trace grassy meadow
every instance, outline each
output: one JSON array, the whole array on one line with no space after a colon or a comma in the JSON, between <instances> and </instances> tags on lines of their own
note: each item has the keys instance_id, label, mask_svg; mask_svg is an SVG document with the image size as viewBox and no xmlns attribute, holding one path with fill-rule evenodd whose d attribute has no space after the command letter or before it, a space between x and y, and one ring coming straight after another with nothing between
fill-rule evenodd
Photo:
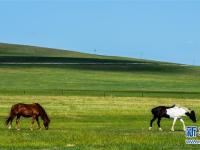
<instances>
[{"instance_id":1,"label":"grassy meadow","mask_svg":"<svg viewBox=\"0 0 200 150\"><path fill-rule=\"evenodd\" d=\"M111 90L121 91L125 90L141 90L164 91L177 91L196 92L200 91L200 86L199 88L200 80L200 71L199 67L176 67L169 65L170 66L148 65L128 65L126 66L120 65L67 65L0 65L0 80L1 78L0 90L6 89L15 91L16 90L45 90L43 89L50 90L68 89L75 90L100 90L104 91Z\"/></svg>"},{"instance_id":2,"label":"grassy meadow","mask_svg":"<svg viewBox=\"0 0 200 150\"><path fill-rule=\"evenodd\" d=\"M171 149L187 149L198 148L198 145L185 145L185 135L182 129L182 125L178 120L175 127L176 132L169 132L172 124L172 120L166 119L162 120L161 125L164 131L159 132L155 122L153 131L148 131L149 121L151 119L151 115L150 111L152 107L162 104L163 105L170 105L174 103L194 109L197 114L197 124L192 123L188 118L184 118L186 125L195 125L199 126L200 103L200 100L182 99L152 98L122 97L82 97L74 96L70 97L60 96L0 96L0 148L3 149L110 149ZM51 119L50 129L48 131L43 129L39 130L30 131L29 127L31 119L21 119L21 130L17 131L15 128L15 122L13 122L14 128L10 130L6 129L4 122L12 104L17 103L18 102L39 102L43 105ZM37 126L35 123L35 129Z\"/></svg>"},{"instance_id":3,"label":"grassy meadow","mask_svg":"<svg viewBox=\"0 0 200 150\"><path fill-rule=\"evenodd\" d=\"M197 98L200 98L200 67L161 62L130 58L104 56L68 51L30 46L9 44L4 44L0 43L0 144L0 149L44 149L42 150L50 149L54 150L61 149L105 149L109 150L136 149L198 149L198 145L185 145L185 134L182 130L182 125L178 120L175 128L176 132L169 132L173 121L168 119L163 119L161 125L164 131L160 133L156 126L156 122L152 131L148 131L149 123L151 116L151 108L160 105L168 105L177 104L194 109L197 115L197 124L192 123L188 118L185 118L186 125L194 125L199 126L200 102ZM20 102L29 103L38 102L42 104L51 118L50 129L47 131L43 129L31 131L29 128L31 119L21 119L21 130L17 131L15 127L11 130L7 129L4 122L9 113L10 107L14 104ZM41 64L45 62L71 63L73 64ZM34 64L9 64L9 62L23 63L30 62ZM142 93L136 91L145 91L148 93ZM76 65L74 63L81 63Z\"/></svg>"},{"instance_id":4,"label":"grassy meadow","mask_svg":"<svg viewBox=\"0 0 200 150\"><path fill-rule=\"evenodd\" d=\"M130 58L107 56L103 56L76 52L30 46L0 43L0 77L1 81L0 88L0 94L6 94L5 90L14 91L10 93L16 94L18 90L34 91L35 90L41 91L41 95L47 93L42 92L44 90L50 91L63 90L82 90L111 91L132 91L136 90L153 91L188 92L199 92L200 90L199 83L200 85L200 67L190 66L186 66L177 64L154 61ZM48 62L53 63L55 62L81 63L77 65L74 64L58 65L33 64L36 63L43 63ZM10 62L30 62L34 63L30 65L20 64L2 64ZM85 64L88 62L93 64ZM107 65L106 62L111 64Z\"/></svg>"}]
</instances>

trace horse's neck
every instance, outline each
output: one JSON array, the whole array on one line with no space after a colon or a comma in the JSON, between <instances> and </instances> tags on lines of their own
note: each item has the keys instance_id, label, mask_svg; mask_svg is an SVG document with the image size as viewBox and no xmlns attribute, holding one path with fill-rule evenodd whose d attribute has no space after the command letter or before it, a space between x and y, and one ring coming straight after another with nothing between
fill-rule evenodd
<instances>
[{"instance_id":1,"label":"horse's neck","mask_svg":"<svg viewBox=\"0 0 200 150\"><path fill-rule=\"evenodd\" d=\"M185 107L180 107L183 109L187 112L191 112L190 111L189 109Z\"/></svg>"},{"instance_id":2,"label":"horse's neck","mask_svg":"<svg viewBox=\"0 0 200 150\"><path fill-rule=\"evenodd\" d=\"M41 117L44 121L49 119L46 113L46 112L43 111L41 115Z\"/></svg>"},{"instance_id":3,"label":"horse's neck","mask_svg":"<svg viewBox=\"0 0 200 150\"><path fill-rule=\"evenodd\" d=\"M188 108L179 106L175 106L175 107L169 109L182 110L183 110L187 112L191 112L190 111Z\"/></svg>"}]
</instances>

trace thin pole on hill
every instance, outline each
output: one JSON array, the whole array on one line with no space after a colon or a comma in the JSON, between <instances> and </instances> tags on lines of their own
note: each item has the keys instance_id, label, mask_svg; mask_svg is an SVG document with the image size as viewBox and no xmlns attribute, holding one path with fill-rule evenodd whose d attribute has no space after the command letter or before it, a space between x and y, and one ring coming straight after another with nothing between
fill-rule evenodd
<instances>
[{"instance_id":1,"label":"thin pole on hill","mask_svg":"<svg viewBox=\"0 0 200 150\"><path fill-rule=\"evenodd\" d=\"M94 54L98 55L97 54L97 50L95 49L94 49Z\"/></svg>"}]
</instances>

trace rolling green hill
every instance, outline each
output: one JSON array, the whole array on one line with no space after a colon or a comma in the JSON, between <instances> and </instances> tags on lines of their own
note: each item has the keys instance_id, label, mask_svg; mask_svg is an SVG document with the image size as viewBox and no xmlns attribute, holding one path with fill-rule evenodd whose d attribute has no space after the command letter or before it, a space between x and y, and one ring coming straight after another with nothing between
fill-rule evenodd
<instances>
[{"instance_id":1,"label":"rolling green hill","mask_svg":"<svg viewBox=\"0 0 200 150\"><path fill-rule=\"evenodd\" d=\"M200 73L200 67L186 66L176 64L128 58L118 57L101 56L81 53L71 51L67 51L29 46L4 44L0 44L0 77L1 81L0 88L0 94L18 93L19 94L35 94L42 93L40 94L73 95L81 94L92 95L136 95L144 95L139 91L147 91L149 95L157 93L161 94L165 91L164 95L170 94L181 95L175 92L181 92L183 96L187 92L197 92L199 98L200 96ZM5 64L10 62L30 62L34 64ZM70 63L68 64L39 64L48 62L57 63Z\"/></svg>"},{"instance_id":2,"label":"rolling green hill","mask_svg":"<svg viewBox=\"0 0 200 150\"><path fill-rule=\"evenodd\" d=\"M88 58L94 57L94 55L86 54L72 51L66 50L61 50L49 48L45 48L33 46L21 45L14 44L10 44L0 43L0 56L32 56L49 57L75 57Z\"/></svg>"},{"instance_id":3,"label":"rolling green hill","mask_svg":"<svg viewBox=\"0 0 200 150\"><path fill-rule=\"evenodd\" d=\"M52 57L50 58L56 60L60 59L62 61L67 59L79 59L86 60L88 59L93 61L97 61L101 60L105 61L107 60L112 61L110 60L121 61L133 61L142 62L147 60L136 59L132 58L121 57L111 56L106 56L90 54L78 52L67 50L63 50L50 48L46 48L33 46L24 45L10 44L0 43L0 58L4 58L8 59L8 58L12 57L16 59L22 58L28 60L25 58L28 58L30 60L36 58L34 59L41 58L39 59L44 58Z\"/></svg>"}]
</instances>

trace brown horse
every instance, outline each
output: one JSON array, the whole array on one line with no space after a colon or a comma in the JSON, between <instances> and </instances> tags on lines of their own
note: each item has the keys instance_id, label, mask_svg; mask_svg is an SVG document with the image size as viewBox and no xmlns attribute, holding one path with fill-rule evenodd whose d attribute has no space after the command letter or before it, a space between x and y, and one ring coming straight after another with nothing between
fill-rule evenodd
<instances>
[{"instance_id":1,"label":"brown horse","mask_svg":"<svg viewBox=\"0 0 200 150\"><path fill-rule=\"evenodd\" d=\"M44 109L41 105L37 103L29 104L17 103L19 104L16 104L11 107L10 114L7 120L6 119L6 124L10 130L11 128L13 119L16 117L16 126L17 130L21 130L19 128L19 124L20 118L21 116L26 117L32 117L31 128L31 130L33 130L33 126L35 119L37 122L39 130L40 128L39 118L40 116L43 121L44 126L48 131L50 120L47 114Z\"/></svg>"}]
</instances>

